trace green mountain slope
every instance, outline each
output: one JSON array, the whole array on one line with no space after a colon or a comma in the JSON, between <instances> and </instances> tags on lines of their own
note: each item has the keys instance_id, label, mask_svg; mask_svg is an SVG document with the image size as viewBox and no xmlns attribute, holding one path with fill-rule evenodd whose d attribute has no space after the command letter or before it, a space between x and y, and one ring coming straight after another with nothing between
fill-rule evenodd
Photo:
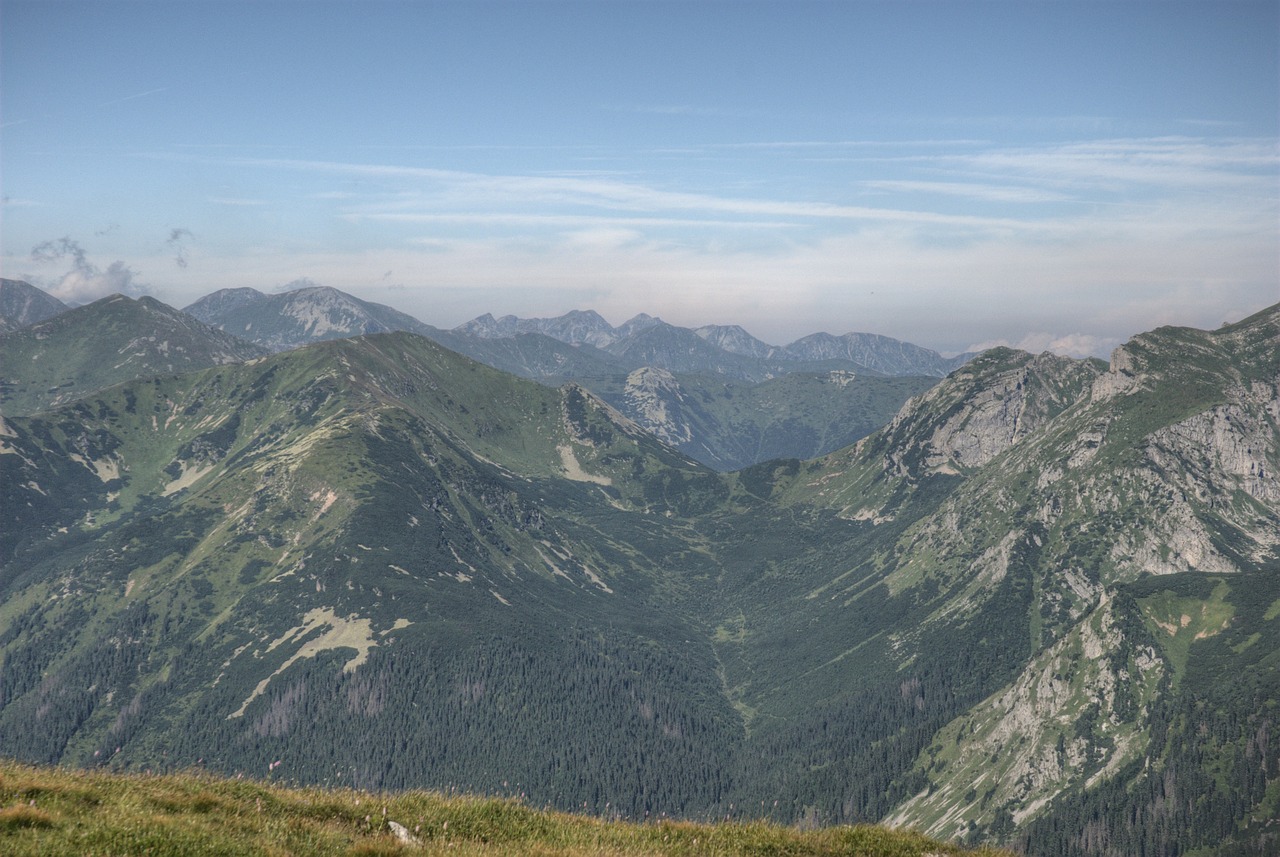
<instances>
[{"instance_id":1,"label":"green mountain slope","mask_svg":"<svg viewBox=\"0 0 1280 857\"><path fill-rule=\"evenodd\" d=\"M859 808L881 808L890 823L920 826L937 836L1011 837L1018 829L1032 852L1081 819L1082 808L1146 786L1154 769L1193 785L1213 776L1217 747L1184 727L1178 734L1203 754L1163 744L1173 710L1211 710L1242 756L1263 765L1253 792L1223 784L1220 799L1146 833L1149 848L1212 844L1222 831L1272 807L1269 749L1255 739L1272 728L1279 692L1269 666L1248 667L1247 643L1266 636L1254 623L1233 640L1252 691L1209 709L1199 682L1177 682L1187 638L1218 633L1223 609L1208 597L1158 621L1180 629L1183 614L1195 633L1163 637L1150 605L1130 591L1157 575L1227 573L1277 586L1280 509L1277 493L1277 310L1219 331L1161 330L1138 338L1116 354L1112 367L1001 351L989 352L908 405L886 428L850 449L817 461L761 465L734 477L742 488L781 503L795 515L833 514L823 539L796 553L774 554L752 543L722 599L718 648L731 694L770 748L771 761L749 769L826 820L854 817ZM1082 853L1101 853L1101 844L1129 841L1122 832L1077 838ZM859 763L859 752L877 759L871 771ZM764 544L783 538L759 526Z\"/></svg>"},{"instance_id":2,"label":"green mountain slope","mask_svg":"<svg viewBox=\"0 0 1280 857\"><path fill-rule=\"evenodd\" d=\"M299 347L313 342L385 332L409 331L430 337L439 331L403 313L383 305L361 300L338 290L318 285L269 295L250 288L224 289L206 296L182 310L205 323L275 352Z\"/></svg>"},{"instance_id":3,"label":"green mountain slope","mask_svg":"<svg viewBox=\"0 0 1280 857\"><path fill-rule=\"evenodd\" d=\"M11 331L46 319L65 311L69 308L56 298L24 281L0 278L0 333Z\"/></svg>"},{"instance_id":4,"label":"green mountain slope","mask_svg":"<svg viewBox=\"0 0 1280 857\"><path fill-rule=\"evenodd\" d=\"M998 593L1011 585L1020 590L1023 607L1003 620L1026 636L1016 646L1028 660L1011 683L941 731L916 765L927 784L888 818L891 822L915 824L938 835L956 836L970 829L1007 832L1041 813L1056 800L1096 787L1133 762L1154 770L1171 763L1152 735L1168 709L1204 692L1199 683L1177 684L1186 634L1169 639L1153 628L1181 626L1181 615L1153 618L1151 602L1131 599L1131 585L1168 573L1260 573L1275 586L1280 567L1280 484L1273 475L1280 456L1276 425L1279 327L1275 310L1214 333L1167 328L1138 338L1116 353L1109 368L1073 403L1017 440L1013 419L998 420L976 435L996 455L957 487L935 513L906 530L884 580L893 590L939 591L938 606L912 634L924 638L932 627L971 624ZM940 472L984 444L956 446L935 430L917 460L925 471ZM1266 701L1257 715L1264 729L1278 693L1275 681L1259 679L1266 689L1223 717L1254 716L1252 706ZM1184 604L1188 616L1222 617L1224 609L1207 600ZM1213 636L1226 625L1208 618L1195 635ZM1237 795L1237 815L1253 803Z\"/></svg>"},{"instance_id":5,"label":"green mountain slope","mask_svg":"<svg viewBox=\"0 0 1280 857\"><path fill-rule=\"evenodd\" d=\"M759 383L741 382L717 376L679 375L646 366L623 377L584 378L581 382L657 437L704 464L727 472L775 458L811 458L849 445L884 425L909 397L922 392L937 382L934 378L864 376L842 370L819 374L798 372Z\"/></svg>"},{"instance_id":6,"label":"green mountain slope","mask_svg":"<svg viewBox=\"0 0 1280 857\"><path fill-rule=\"evenodd\" d=\"M725 475L693 462L578 385L551 389L493 370L408 333L335 341L234 365L131 382L32 417L7 417L0 433L0 755L124 769L192 765L370 787L460 786L609 815L749 813L793 824L889 820L943 837L1014 843L1032 853L1269 853L1279 799L1280 480L1280 307L1215 332L1165 328L1133 339L1108 364L993 349L909 401L882 430L818 460L777 459Z\"/></svg>"},{"instance_id":7,"label":"green mountain slope","mask_svg":"<svg viewBox=\"0 0 1280 857\"><path fill-rule=\"evenodd\" d=\"M387 307L362 301L335 289L311 287L269 296L252 289L225 289L202 298L184 310L205 322L276 351L329 339L400 330L416 333L489 366L555 386L571 379L588 387L657 436L695 459L720 470L732 470L775 457L811 457L844 446L880 427L907 398L933 382L919 378L887 379L873 372L853 375L854 364L844 357L786 358L778 348L767 354L739 354L722 346L735 344L723 336L712 342L706 329L698 333L642 316L617 331L595 313L571 313L559 319L480 318L451 331L438 330ZM666 366L700 372L671 380ZM884 338L886 353L897 354L906 344ZM941 374L939 359L926 364L930 372ZM787 372L790 384L774 377ZM891 360L893 366L915 365ZM921 354L938 355L910 346Z\"/></svg>"},{"instance_id":8,"label":"green mountain slope","mask_svg":"<svg viewBox=\"0 0 1280 857\"><path fill-rule=\"evenodd\" d=\"M114 295L0 336L0 409L6 417L32 413L127 380L161 374L176 374L215 365L239 362L264 354L264 350L208 326L147 296L136 300L120 295Z\"/></svg>"},{"instance_id":9,"label":"green mountain slope","mask_svg":"<svg viewBox=\"0 0 1280 857\"><path fill-rule=\"evenodd\" d=\"M0 753L36 760L135 765L203 759L224 769L260 769L287 755L293 776L385 787L440 781L493 791L515 781L541 801L636 811L710 806L724 787L714 775L717 748L737 734L731 707L720 697L711 649L685 615L690 576L709 573L693 538L675 521L724 497L723 480L662 446L576 387L556 391L483 367L411 335L321 345L249 364L131 384L49 416L6 421L3 461L6 467L5 661L0 673Z\"/></svg>"}]
</instances>

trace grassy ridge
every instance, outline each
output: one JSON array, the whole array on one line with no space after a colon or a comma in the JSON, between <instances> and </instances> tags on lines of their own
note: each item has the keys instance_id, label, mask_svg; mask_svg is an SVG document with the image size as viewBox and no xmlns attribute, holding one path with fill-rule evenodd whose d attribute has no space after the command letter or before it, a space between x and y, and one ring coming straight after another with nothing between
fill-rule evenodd
<instances>
[{"instance_id":1,"label":"grassy ridge","mask_svg":"<svg viewBox=\"0 0 1280 857\"><path fill-rule=\"evenodd\" d=\"M566 855L788 855L859 855L863 857L919 857L923 855L998 854L989 850L973 851L931 840L916 833L864 826L803 831L761 822L736 821L708 824L664 820L646 823L603 820L531 808L513 800L454 796L419 791L388 794L309 788L287 788L245 779L220 779L201 773L151 776L33 767L0 760L0 851L9 855L344 855L351 854Z\"/></svg>"}]
</instances>

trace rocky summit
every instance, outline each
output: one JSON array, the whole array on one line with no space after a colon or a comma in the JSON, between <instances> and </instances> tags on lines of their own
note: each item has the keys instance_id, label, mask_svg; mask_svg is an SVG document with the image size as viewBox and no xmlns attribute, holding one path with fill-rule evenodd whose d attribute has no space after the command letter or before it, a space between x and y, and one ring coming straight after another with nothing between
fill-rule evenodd
<instances>
[{"instance_id":1,"label":"rocky summit","mask_svg":"<svg viewBox=\"0 0 1280 857\"><path fill-rule=\"evenodd\" d=\"M23 761L126 770L193 767L378 789L454 787L610 817L743 815L809 825L872 821L917 828L940 838L1008 845L1034 854L1275 853L1280 834L1280 401L1280 306L1215 331L1165 327L1134 338L1105 362L993 349L908 392L858 441L818 456L773 458L722 473L672 446L746 434L744 411L766 411L769 390L694 385L669 366L634 367L609 384L542 384L483 365L411 331L340 338L264 356L165 369L4 415L0 436L0 752ZM863 379L855 368L808 374L809 413ZM6 359L6 385L36 390L42 381ZM636 335L670 335L655 319Z\"/></svg>"}]
</instances>

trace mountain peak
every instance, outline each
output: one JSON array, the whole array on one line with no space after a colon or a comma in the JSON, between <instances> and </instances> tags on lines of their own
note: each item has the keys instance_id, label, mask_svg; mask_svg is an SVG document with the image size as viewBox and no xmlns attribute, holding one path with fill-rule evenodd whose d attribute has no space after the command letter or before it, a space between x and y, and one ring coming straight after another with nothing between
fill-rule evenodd
<instances>
[{"instance_id":1,"label":"mountain peak","mask_svg":"<svg viewBox=\"0 0 1280 857\"><path fill-rule=\"evenodd\" d=\"M0 332L16 329L45 320L67 310L68 306L44 291L22 280L0 279Z\"/></svg>"},{"instance_id":2,"label":"mountain peak","mask_svg":"<svg viewBox=\"0 0 1280 857\"><path fill-rule=\"evenodd\" d=\"M114 294L0 337L0 367L26 366L22 380L4 384L0 400L7 414L28 413L72 400L102 388L134 378L186 372L259 357L265 352L256 346L214 328L148 295L135 300L121 294Z\"/></svg>"},{"instance_id":3,"label":"mountain peak","mask_svg":"<svg viewBox=\"0 0 1280 857\"><path fill-rule=\"evenodd\" d=\"M739 325L707 325L695 329L693 333L730 353L760 358L768 358L778 353L779 349L756 338Z\"/></svg>"},{"instance_id":4,"label":"mountain peak","mask_svg":"<svg viewBox=\"0 0 1280 857\"><path fill-rule=\"evenodd\" d=\"M380 304L364 301L332 287L322 286L307 286L293 290L267 295L252 289L225 290L206 297L187 308L188 312L207 323L275 351L285 350L316 341L398 330L406 330L430 337L441 332L405 314Z\"/></svg>"},{"instance_id":5,"label":"mountain peak","mask_svg":"<svg viewBox=\"0 0 1280 857\"><path fill-rule=\"evenodd\" d=\"M240 287L222 289L205 296L186 307L183 311L207 323L212 323L210 319L256 302L267 297L264 293L252 288Z\"/></svg>"},{"instance_id":6,"label":"mountain peak","mask_svg":"<svg viewBox=\"0 0 1280 857\"><path fill-rule=\"evenodd\" d=\"M589 344L598 347L604 347L616 340L615 330L594 310L573 310L558 317L525 319L512 315L506 315L496 319L491 314L487 313L455 328L455 332L487 339L507 338L530 333L543 334L571 345Z\"/></svg>"}]
</instances>

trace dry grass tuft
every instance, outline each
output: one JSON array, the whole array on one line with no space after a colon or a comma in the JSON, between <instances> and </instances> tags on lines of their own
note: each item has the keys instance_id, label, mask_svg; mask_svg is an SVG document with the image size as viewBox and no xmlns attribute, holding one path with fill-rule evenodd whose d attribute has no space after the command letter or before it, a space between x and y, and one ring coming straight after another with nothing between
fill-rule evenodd
<instances>
[{"instance_id":1,"label":"dry grass tuft","mask_svg":"<svg viewBox=\"0 0 1280 857\"><path fill-rule=\"evenodd\" d=\"M305 857L443 854L471 857L514 855L537 857L658 857L691 855L802 857L924 857L928 855L996 855L931 840L916 833L864 826L805 831L761 822L727 822L718 824L666 821L638 824L533 809L516 801L448 796L422 791L382 794L310 788L282 788L248 780L216 778L205 773L147 776L33 767L0 760L0 853L13 857L73 854L88 857L144 853L158 857L186 855ZM402 825L408 841L397 839L391 824Z\"/></svg>"}]
</instances>

